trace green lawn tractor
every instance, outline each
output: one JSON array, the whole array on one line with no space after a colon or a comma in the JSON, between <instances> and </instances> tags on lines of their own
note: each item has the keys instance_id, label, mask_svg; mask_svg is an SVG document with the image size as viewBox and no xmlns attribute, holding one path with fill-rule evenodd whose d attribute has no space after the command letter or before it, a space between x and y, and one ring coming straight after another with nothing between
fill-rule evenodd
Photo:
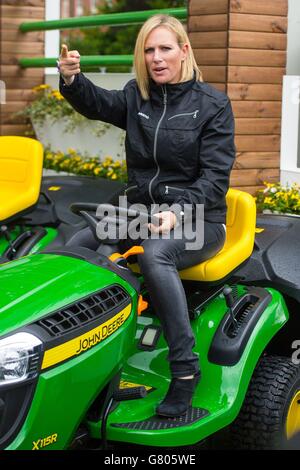
<instances>
[{"instance_id":1,"label":"green lawn tractor","mask_svg":"<svg viewBox=\"0 0 300 470\"><path fill-rule=\"evenodd\" d=\"M5 162L0 141L0 164L5 171L0 171L1 181L0 310L0 448L11 450L51 450L131 446L178 448L199 445L207 448L224 445L241 449L268 449L287 448L291 439L300 431L300 267L300 218L274 215L256 217L254 199L248 194L231 188L227 195L227 230L225 246L214 258L180 272L188 302L190 318L196 341L195 351L199 354L202 376L194 395L192 405L186 414L178 418L163 418L155 415L155 409L166 393L170 380L167 358L168 350L159 321L154 312L135 258L138 253L142 256L142 246L134 247L126 253L119 253L118 240L109 245L101 242L95 234L99 223L99 204L113 203L124 188L122 184L84 177L47 177L40 192L41 166L33 184L36 196L26 199L24 182L29 173L22 146ZM132 221L140 215L138 211L115 207L122 216Z\"/></svg>"}]
</instances>

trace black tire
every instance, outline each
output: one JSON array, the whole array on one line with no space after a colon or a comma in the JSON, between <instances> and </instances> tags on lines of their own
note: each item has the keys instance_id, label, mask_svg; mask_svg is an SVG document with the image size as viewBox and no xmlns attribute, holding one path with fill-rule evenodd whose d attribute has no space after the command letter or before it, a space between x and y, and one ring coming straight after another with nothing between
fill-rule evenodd
<instances>
[{"instance_id":1,"label":"black tire","mask_svg":"<svg viewBox=\"0 0 300 470\"><path fill-rule=\"evenodd\" d=\"M256 368L252 378L245 398L244 403L238 416L230 428L230 439L232 447L240 449L258 449L262 450L273 449L290 449L292 442L300 451L300 441L298 437L294 437L288 442L285 429L288 410L293 398L300 389L300 367L296 365L289 359L285 357L266 357L261 359Z\"/></svg>"}]
</instances>

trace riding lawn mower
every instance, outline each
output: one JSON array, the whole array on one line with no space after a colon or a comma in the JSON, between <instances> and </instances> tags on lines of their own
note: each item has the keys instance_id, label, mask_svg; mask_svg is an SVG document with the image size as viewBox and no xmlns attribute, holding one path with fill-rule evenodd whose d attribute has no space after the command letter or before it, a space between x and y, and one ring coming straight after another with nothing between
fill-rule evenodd
<instances>
[{"instance_id":1,"label":"riding lawn mower","mask_svg":"<svg viewBox=\"0 0 300 470\"><path fill-rule=\"evenodd\" d=\"M175 448L183 446L212 445L216 437L224 434L232 447L248 449L282 449L300 429L300 370L298 354L300 343L300 267L300 218L286 215L256 215L254 198L245 192L230 188L227 194L226 242L222 250L211 259L180 272L187 299L191 324L196 338L195 352L199 354L202 377L196 389L191 406L185 415L175 418L164 418L155 414L155 408L165 395L170 381L167 357L168 350L159 321L153 309L135 257L144 250L140 245L120 254L117 242L108 255L95 233L99 219L96 215L98 205L112 204L121 212L115 201L127 186L123 183L81 176L57 176L41 178L43 149L39 142L22 137L0 137L0 263L0 448L10 450L71 449L92 444L99 449L119 444ZM130 221L139 216L139 212L128 209L125 215Z\"/></svg>"}]
</instances>

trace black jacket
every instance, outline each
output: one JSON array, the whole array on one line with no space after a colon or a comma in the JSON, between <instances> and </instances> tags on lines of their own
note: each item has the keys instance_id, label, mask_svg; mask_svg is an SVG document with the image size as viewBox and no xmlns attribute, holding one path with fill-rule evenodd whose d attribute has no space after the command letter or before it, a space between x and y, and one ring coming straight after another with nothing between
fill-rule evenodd
<instances>
[{"instance_id":1,"label":"black jacket","mask_svg":"<svg viewBox=\"0 0 300 470\"><path fill-rule=\"evenodd\" d=\"M179 203L182 207L186 204L204 204L206 221L225 223L226 209L225 197L229 184L229 176L235 158L234 135L234 120L230 103L228 97L207 84L192 80L182 83L159 86L151 81L150 100L146 101L142 99L135 80L128 81L123 90L109 91L96 86L82 74L78 74L71 86L66 86L61 78L60 89L62 94L78 112L90 119L99 120L110 123L127 131L125 144L128 176L128 185L127 196L130 203L142 203L148 205L155 203Z\"/></svg>"}]
</instances>

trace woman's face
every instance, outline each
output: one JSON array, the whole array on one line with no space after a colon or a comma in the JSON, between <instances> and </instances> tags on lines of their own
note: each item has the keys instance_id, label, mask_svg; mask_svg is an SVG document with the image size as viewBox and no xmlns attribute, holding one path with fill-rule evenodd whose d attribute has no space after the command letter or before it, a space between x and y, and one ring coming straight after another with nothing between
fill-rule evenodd
<instances>
[{"instance_id":1,"label":"woman's face","mask_svg":"<svg viewBox=\"0 0 300 470\"><path fill-rule=\"evenodd\" d=\"M188 45L184 44L182 48L178 45L176 34L165 27L161 26L154 29L148 36L145 42L145 60L148 72L150 76L156 83L161 85L168 83L173 84L179 81L181 74L182 61L185 60L187 53Z\"/></svg>"}]
</instances>

